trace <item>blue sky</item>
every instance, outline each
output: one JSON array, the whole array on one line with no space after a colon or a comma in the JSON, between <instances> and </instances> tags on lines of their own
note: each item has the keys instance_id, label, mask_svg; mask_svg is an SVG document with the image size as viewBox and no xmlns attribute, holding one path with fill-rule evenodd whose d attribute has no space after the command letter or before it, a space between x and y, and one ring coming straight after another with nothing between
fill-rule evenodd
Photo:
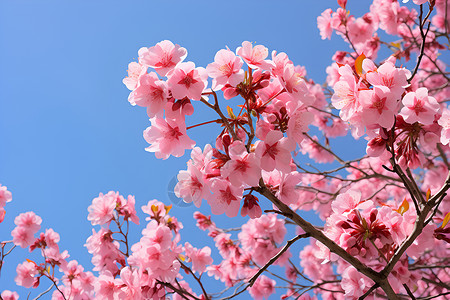
<instances>
[{"instance_id":1,"label":"blue sky","mask_svg":"<svg viewBox=\"0 0 450 300\"><path fill-rule=\"evenodd\" d=\"M42 230L51 227L61 235L60 249L68 249L71 256L90 270L90 256L83 246L92 229L87 219L87 207L100 192L119 191L122 195L135 194L138 209L149 200L156 198L169 204L173 179L180 169L185 169L188 156L177 159L157 160L153 154L143 151L147 145L141 134L149 124L145 109L131 106L127 101L128 91L121 81L125 77L128 63L137 58L137 50L143 46L149 47L164 39L168 39L188 49L188 59L203 67L213 61L215 53L226 46L233 50L245 40L265 45L268 49L286 52L294 63L306 66L309 77L320 83L324 82L326 76L325 69L331 62L331 57L336 50L349 48L334 34L331 41L321 41L316 24L316 17L328 7L337 8L336 1L107 1L100 0L92 1L33 1L1 0L0 6L0 183L13 192L13 202L6 205L6 220L1 224L0 240L9 240L15 215L32 210L43 218ZM20 248L7 258L0 280L0 289L20 290L14 283L15 266L30 255ZM192 215L197 209L192 206L175 206L172 212L185 225L184 240L192 239L195 247L204 243L195 230ZM217 128L213 126L190 133L199 146L212 141ZM362 12L368 11L369 1L349 1L350 12L360 17ZM233 226L247 220L239 217L234 220L219 219L223 227ZM135 241L142 226L133 228ZM344 156L354 153L342 148ZM201 211L209 215L209 210L205 205ZM199 108L200 115L205 116L207 111Z\"/></svg>"}]
</instances>

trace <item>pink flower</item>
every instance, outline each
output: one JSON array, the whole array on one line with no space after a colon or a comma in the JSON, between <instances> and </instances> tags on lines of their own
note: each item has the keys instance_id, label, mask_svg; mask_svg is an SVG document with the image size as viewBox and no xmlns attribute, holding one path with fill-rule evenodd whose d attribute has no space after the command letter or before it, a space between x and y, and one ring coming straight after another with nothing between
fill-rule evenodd
<instances>
[{"instance_id":1,"label":"pink flower","mask_svg":"<svg viewBox=\"0 0 450 300\"><path fill-rule=\"evenodd\" d=\"M183 156L186 149L194 148L195 142L188 137L186 133L186 128L184 122L180 120L170 119L166 119L156 116L151 119L151 126L144 131L144 138L151 145L144 150L150 152L155 152L155 156L159 159L166 159L171 155L178 157Z\"/></svg>"},{"instance_id":2,"label":"pink flower","mask_svg":"<svg viewBox=\"0 0 450 300\"><path fill-rule=\"evenodd\" d=\"M438 124L442 126L441 136L440 140L443 145L447 145L449 143L450 139L450 111L447 109L445 109L442 114L441 118L438 120Z\"/></svg>"},{"instance_id":3,"label":"pink flower","mask_svg":"<svg viewBox=\"0 0 450 300\"><path fill-rule=\"evenodd\" d=\"M392 96L395 100L399 100L404 91L406 86L408 86L407 77L410 72L404 68L396 68L394 64L389 59L378 68L376 68L371 60L365 59L363 62L363 68L366 72L366 78L368 82L375 86L380 85L389 88L390 92ZM372 65L371 70L368 70L369 65Z\"/></svg>"},{"instance_id":4,"label":"pink flower","mask_svg":"<svg viewBox=\"0 0 450 300\"><path fill-rule=\"evenodd\" d=\"M213 194L209 196L207 200L211 208L212 214L221 214L225 213L228 217L233 217L237 216L240 206L240 201L242 198L243 190L242 186L240 187L233 186L228 180L220 179L213 179L211 187L211 191Z\"/></svg>"},{"instance_id":5,"label":"pink flower","mask_svg":"<svg viewBox=\"0 0 450 300\"><path fill-rule=\"evenodd\" d=\"M290 172L291 168L290 164L291 160L291 153L295 148L295 143L291 139L283 137L283 134L279 131L274 130L269 132L266 137L264 141L259 141L256 147L255 152L256 156L261 160L261 166L264 170L269 171L276 169L285 172Z\"/></svg>"},{"instance_id":6,"label":"pink flower","mask_svg":"<svg viewBox=\"0 0 450 300\"><path fill-rule=\"evenodd\" d=\"M88 208L89 213L88 220L91 221L92 225L100 225L109 224L114 217L114 212L119 194L111 191L104 195L100 193L99 197L93 199L92 204Z\"/></svg>"},{"instance_id":7,"label":"pink flower","mask_svg":"<svg viewBox=\"0 0 450 300\"><path fill-rule=\"evenodd\" d=\"M296 186L300 184L301 180L301 174L295 171L294 172L283 174L281 178L281 181L279 185L279 189L276 194L279 199L284 203L288 205L296 203L298 199L299 195Z\"/></svg>"},{"instance_id":8,"label":"pink flower","mask_svg":"<svg viewBox=\"0 0 450 300\"><path fill-rule=\"evenodd\" d=\"M195 272L202 273L206 270L206 266L211 264L213 263L213 259L211 257L211 249L207 246L206 246L199 250L199 249L192 247L187 241L185 244L185 248L186 254L192 262L192 271Z\"/></svg>"},{"instance_id":9,"label":"pink flower","mask_svg":"<svg viewBox=\"0 0 450 300\"><path fill-rule=\"evenodd\" d=\"M243 198L244 202L243 205L241 209L241 216L244 217L247 215L252 219L258 218L262 216L262 212L261 208L258 203L258 198L253 195L249 194L246 195L245 194Z\"/></svg>"},{"instance_id":10,"label":"pink flower","mask_svg":"<svg viewBox=\"0 0 450 300\"><path fill-rule=\"evenodd\" d=\"M168 94L167 83L161 80L157 77L156 73L152 72L151 73L142 75L139 80L139 83L134 91L129 94L128 100L132 105L136 105L147 107L147 112L150 117L152 117L164 109L164 107L167 102Z\"/></svg>"},{"instance_id":11,"label":"pink flower","mask_svg":"<svg viewBox=\"0 0 450 300\"><path fill-rule=\"evenodd\" d=\"M192 165L188 165L187 171L181 170L177 176L178 182L174 189L176 197L182 198L187 203L194 202L195 207L200 207L202 200L209 194L208 187L203 178L203 174L201 172L197 167Z\"/></svg>"},{"instance_id":12,"label":"pink flower","mask_svg":"<svg viewBox=\"0 0 450 300\"><path fill-rule=\"evenodd\" d=\"M395 115L397 113L398 105L397 99L395 97L387 87L383 86L374 86L373 90L363 90L359 92L359 100L362 106L362 119L363 123L367 126L372 125L379 125L384 128L390 129L394 125Z\"/></svg>"},{"instance_id":13,"label":"pink flower","mask_svg":"<svg viewBox=\"0 0 450 300\"><path fill-rule=\"evenodd\" d=\"M12 200L12 195L10 191L8 191L6 186L2 186L0 183L0 207L4 207L6 204Z\"/></svg>"},{"instance_id":14,"label":"pink flower","mask_svg":"<svg viewBox=\"0 0 450 300\"><path fill-rule=\"evenodd\" d=\"M339 73L341 76L339 80L333 87L335 92L333 95L331 100L334 107L341 110L339 115L344 121L348 121L354 114L360 111L360 104L358 98L359 82L356 82L352 69L348 64L339 68Z\"/></svg>"},{"instance_id":15,"label":"pink flower","mask_svg":"<svg viewBox=\"0 0 450 300\"><path fill-rule=\"evenodd\" d=\"M279 77L281 83L285 89L295 105L294 104L293 110L294 110L303 105L311 105L314 101L314 97L309 96L309 91L302 74L297 71L293 64L286 64L284 69L283 76Z\"/></svg>"},{"instance_id":16,"label":"pink flower","mask_svg":"<svg viewBox=\"0 0 450 300\"><path fill-rule=\"evenodd\" d=\"M216 53L215 57L214 62L209 64L206 69L208 73L209 77L213 78L213 89L220 89L228 83L233 87L235 87L244 80L244 72L241 68L243 64L242 60L231 51L228 49L221 49Z\"/></svg>"},{"instance_id":17,"label":"pink flower","mask_svg":"<svg viewBox=\"0 0 450 300\"><path fill-rule=\"evenodd\" d=\"M354 268L354 267L350 266L346 269L345 269L342 275L341 287L344 289L346 298L350 299L355 299L364 294L364 293L369 287L373 285L373 282L360 273Z\"/></svg>"},{"instance_id":18,"label":"pink flower","mask_svg":"<svg viewBox=\"0 0 450 300\"><path fill-rule=\"evenodd\" d=\"M242 47L238 47L236 51L237 55L241 56L250 68L254 69L259 68L269 70L273 67L273 63L269 60L265 60L268 55L268 49L261 45L256 45L254 48L251 43L247 41L242 42Z\"/></svg>"},{"instance_id":19,"label":"pink flower","mask_svg":"<svg viewBox=\"0 0 450 300\"><path fill-rule=\"evenodd\" d=\"M273 280L264 275L260 275L257 279L253 285L253 286L249 288L249 292L252 297L257 300L264 299L262 298L268 299L270 295L274 293L275 291L275 286L276 282Z\"/></svg>"},{"instance_id":20,"label":"pink flower","mask_svg":"<svg viewBox=\"0 0 450 300\"><path fill-rule=\"evenodd\" d=\"M297 110L294 114L290 116L288 123L287 136L291 139L295 141L299 146L304 138L303 133L310 131L308 125L312 124L314 118L313 114L305 110Z\"/></svg>"},{"instance_id":21,"label":"pink flower","mask_svg":"<svg viewBox=\"0 0 450 300\"><path fill-rule=\"evenodd\" d=\"M419 88L414 92L410 92L406 94L403 98L402 102L404 106L401 110L400 114L404 119L406 123L412 124L416 122L419 122L425 125L430 125L434 122L435 116L440 110L440 106L434 97L428 95L428 89L423 87L424 88Z\"/></svg>"},{"instance_id":22,"label":"pink flower","mask_svg":"<svg viewBox=\"0 0 450 300\"><path fill-rule=\"evenodd\" d=\"M171 41L165 40L158 43L154 46L150 48L140 51L139 56L139 60L141 64L149 66L155 69L156 72L161 76L165 76L170 71L178 64L184 60L187 55L186 49L178 45L174 45Z\"/></svg>"},{"instance_id":23,"label":"pink flower","mask_svg":"<svg viewBox=\"0 0 450 300\"><path fill-rule=\"evenodd\" d=\"M15 281L17 285L22 286L26 288L30 288L31 287L35 288L39 285L39 281L36 275L38 275L38 271L37 266L34 262L28 261L23 262L23 263L18 265L16 269L17 275L15 278Z\"/></svg>"},{"instance_id":24,"label":"pink flower","mask_svg":"<svg viewBox=\"0 0 450 300\"><path fill-rule=\"evenodd\" d=\"M1 298L4 300L15 300L19 299L19 297L18 293L14 291L14 292L8 290L4 290L1 294Z\"/></svg>"},{"instance_id":25,"label":"pink flower","mask_svg":"<svg viewBox=\"0 0 450 300\"><path fill-rule=\"evenodd\" d=\"M18 216L15 218L14 223L19 227L23 227L28 229L34 233L35 233L40 229L40 225L42 221L42 219L33 212L25 212L27 213L22 213Z\"/></svg>"},{"instance_id":26,"label":"pink flower","mask_svg":"<svg viewBox=\"0 0 450 300\"><path fill-rule=\"evenodd\" d=\"M193 100L200 100L202 96L202 93L205 88L207 84L207 80L208 76L206 70L200 67L196 68L194 62L184 62L186 63L181 63L174 69L169 78L167 82L169 88L172 93L172 96L177 99L182 99L186 97Z\"/></svg>"},{"instance_id":27,"label":"pink flower","mask_svg":"<svg viewBox=\"0 0 450 300\"><path fill-rule=\"evenodd\" d=\"M322 12L321 16L317 17L317 25L320 31L321 38L324 40L325 39L330 39L332 34L331 20L331 16L332 10L329 8Z\"/></svg>"},{"instance_id":28,"label":"pink flower","mask_svg":"<svg viewBox=\"0 0 450 300\"><path fill-rule=\"evenodd\" d=\"M18 246L25 248L33 244L34 240L34 234L35 232L26 227L18 226L12 230L11 234L13 238L13 243Z\"/></svg>"},{"instance_id":29,"label":"pink flower","mask_svg":"<svg viewBox=\"0 0 450 300\"><path fill-rule=\"evenodd\" d=\"M229 147L229 155L231 159L227 161L220 171L223 178L227 178L234 186L239 187L243 184L246 184L250 186L258 186L261 175L259 162L254 153L248 153L243 142L239 141L234 141Z\"/></svg>"},{"instance_id":30,"label":"pink flower","mask_svg":"<svg viewBox=\"0 0 450 300\"><path fill-rule=\"evenodd\" d=\"M127 73L128 71L128 77L124 78L123 82L129 90L133 90L137 87L139 80L139 78L147 72L148 67L140 64L136 62L131 62L130 64L129 62Z\"/></svg>"}]
</instances>

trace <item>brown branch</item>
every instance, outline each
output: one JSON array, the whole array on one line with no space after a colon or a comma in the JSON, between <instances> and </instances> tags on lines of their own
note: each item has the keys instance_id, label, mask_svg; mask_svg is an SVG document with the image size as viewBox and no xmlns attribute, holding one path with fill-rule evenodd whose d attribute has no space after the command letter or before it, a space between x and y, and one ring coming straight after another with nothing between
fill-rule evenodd
<instances>
[{"instance_id":1,"label":"brown branch","mask_svg":"<svg viewBox=\"0 0 450 300\"><path fill-rule=\"evenodd\" d=\"M284 253L288 250L290 246L298 240L302 238L306 238L310 236L309 234L301 234L303 235L298 235L290 240L288 240L285 246L273 257L261 268L259 269L257 273L250 278L249 282L249 286L252 287L258 277L271 265Z\"/></svg>"},{"instance_id":2,"label":"brown branch","mask_svg":"<svg viewBox=\"0 0 450 300\"><path fill-rule=\"evenodd\" d=\"M282 202L265 186L264 181L260 178L260 187L255 190L268 199L279 209L281 214L295 222L299 226L308 234L323 244L333 253L334 253L352 265L360 272L379 284L380 286L385 292L390 299L394 300L399 299L395 293L387 280L387 276L382 278L379 273L366 266L360 261L358 259L351 255L329 238L321 231L317 229L310 223L303 219L288 206Z\"/></svg>"}]
</instances>

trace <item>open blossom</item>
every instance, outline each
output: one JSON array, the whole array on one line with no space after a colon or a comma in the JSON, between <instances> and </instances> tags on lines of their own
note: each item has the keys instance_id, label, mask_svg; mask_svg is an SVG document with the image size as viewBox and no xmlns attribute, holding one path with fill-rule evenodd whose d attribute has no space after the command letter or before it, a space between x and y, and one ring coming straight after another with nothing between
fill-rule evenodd
<instances>
[{"instance_id":1,"label":"open blossom","mask_svg":"<svg viewBox=\"0 0 450 300\"><path fill-rule=\"evenodd\" d=\"M8 191L6 186L2 186L0 183L0 207L6 206L4 205L12 200L12 195L10 191Z\"/></svg>"},{"instance_id":2,"label":"open blossom","mask_svg":"<svg viewBox=\"0 0 450 300\"><path fill-rule=\"evenodd\" d=\"M416 122L419 122L425 125L431 125L435 119L435 115L440 111L440 106L434 97L428 96L428 92L427 88L419 88L414 92L410 92L406 94L403 98L402 102L404 106L401 110L400 114L404 119L407 123L412 124Z\"/></svg>"},{"instance_id":3,"label":"open blossom","mask_svg":"<svg viewBox=\"0 0 450 300\"><path fill-rule=\"evenodd\" d=\"M138 105L143 107L147 107L148 116L152 117L162 110L167 102L168 94L167 83L159 79L156 73L152 72L147 74L140 76L138 85L134 91L130 93L128 100L132 105Z\"/></svg>"},{"instance_id":4,"label":"open blossom","mask_svg":"<svg viewBox=\"0 0 450 300\"><path fill-rule=\"evenodd\" d=\"M243 188L234 186L227 180L221 179L213 179L212 183L211 188L212 195L209 196L207 200L211 208L212 214L221 214L225 213L229 217L233 217L237 216L240 206L240 201L242 198Z\"/></svg>"},{"instance_id":5,"label":"open blossom","mask_svg":"<svg viewBox=\"0 0 450 300\"><path fill-rule=\"evenodd\" d=\"M128 66L128 77L124 78L123 82L129 90L134 90L137 86L139 82L139 78L147 72L148 67L140 64L136 62L130 62Z\"/></svg>"},{"instance_id":6,"label":"open blossom","mask_svg":"<svg viewBox=\"0 0 450 300\"><path fill-rule=\"evenodd\" d=\"M449 143L450 139L450 111L447 109L445 109L442 114L441 118L438 120L438 124L442 126L441 136L440 140L443 145L447 145Z\"/></svg>"},{"instance_id":7,"label":"open blossom","mask_svg":"<svg viewBox=\"0 0 450 300\"><path fill-rule=\"evenodd\" d=\"M366 78L369 83L375 86L384 86L389 88L390 92L395 99L395 100L399 100L404 91L406 86L408 86L407 77L410 72L404 68L396 68L394 64L391 60L388 60L381 65L380 67L376 68L373 62L366 58L363 62L363 68L366 72Z\"/></svg>"},{"instance_id":8,"label":"open blossom","mask_svg":"<svg viewBox=\"0 0 450 300\"><path fill-rule=\"evenodd\" d=\"M371 125L379 125L382 127L389 129L394 125L395 115L397 113L398 105L398 101L388 88L384 86L374 86L373 90L363 90L359 92L359 99L362 106L362 121L366 126Z\"/></svg>"},{"instance_id":9,"label":"open blossom","mask_svg":"<svg viewBox=\"0 0 450 300\"><path fill-rule=\"evenodd\" d=\"M247 41L242 42L242 47L237 47L236 53L246 62L249 67L254 69L259 68L269 70L273 65L272 61L266 60L268 53L268 49L262 45L257 45L253 47L251 43Z\"/></svg>"},{"instance_id":10,"label":"open blossom","mask_svg":"<svg viewBox=\"0 0 450 300\"><path fill-rule=\"evenodd\" d=\"M225 163L225 165L220 169L222 177L227 178L233 185L238 187L244 184L251 186L256 186L259 184L259 180L261 176L261 170L258 159L256 158L254 153L248 153L243 142L239 141L234 141L229 147L229 155L231 159Z\"/></svg>"},{"instance_id":11,"label":"open blossom","mask_svg":"<svg viewBox=\"0 0 450 300\"><path fill-rule=\"evenodd\" d=\"M38 279L36 275L38 275L38 271L37 266L34 262L28 261L24 261L23 263L18 265L16 269L17 275L15 278L15 281L17 285L25 287L25 288L36 287L39 283Z\"/></svg>"},{"instance_id":12,"label":"open blossom","mask_svg":"<svg viewBox=\"0 0 450 300\"><path fill-rule=\"evenodd\" d=\"M321 16L317 17L317 25L320 31L321 38L324 40L325 39L330 39L332 34L331 20L331 16L332 10L329 8L322 12Z\"/></svg>"},{"instance_id":13,"label":"open blossom","mask_svg":"<svg viewBox=\"0 0 450 300\"><path fill-rule=\"evenodd\" d=\"M177 176L178 182L174 190L176 196L183 199L186 203L193 202L196 207L200 207L202 200L209 194L208 187L203 177L204 177L203 173L195 166L189 164L187 170L180 170Z\"/></svg>"},{"instance_id":14,"label":"open blossom","mask_svg":"<svg viewBox=\"0 0 450 300\"><path fill-rule=\"evenodd\" d=\"M34 234L39 230L41 226L42 219L33 212L29 212L25 213L22 213L15 218L14 222L17 226L12 230L11 234L13 238L13 243L23 248L25 248L32 244L34 240Z\"/></svg>"},{"instance_id":15,"label":"open blossom","mask_svg":"<svg viewBox=\"0 0 450 300\"><path fill-rule=\"evenodd\" d=\"M260 300L264 298L268 300L269 296L275 292L275 286L276 282L273 280L264 275L262 275L257 278L254 284L250 289L249 287L249 292L252 297L257 300Z\"/></svg>"},{"instance_id":16,"label":"open blossom","mask_svg":"<svg viewBox=\"0 0 450 300\"><path fill-rule=\"evenodd\" d=\"M201 249L194 248L193 246L186 242L185 244L185 248L186 254L189 258L192 263L192 271L200 273L202 273L206 270L206 266L211 264L213 263L213 259L211 257L211 248L207 246L206 246Z\"/></svg>"},{"instance_id":17,"label":"open blossom","mask_svg":"<svg viewBox=\"0 0 450 300\"><path fill-rule=\"evenodd\" d=\"M93 199L92 204L88 208L89 213L88 220L91 221L92 225L98 225L109 224L114 217L114 211L116 207L118 193L110 191L108 194L104 195L101 192L98 198Z\"/></svg>"},{"instance_id":18,"label":"open blossom","mask_svg":"<svg viewBox=\"0 0 450 300\"><path fill-rule=\"evenodd\" d=\"M222 88L227 83L234 87L235 87L244 80L244 70L241 68L243 64L242 60L237 56L229 49L221 49L216 53L214 62L209 64L206 69L208 73L209 77L213 78L213 88L218 89Z\"/></svg>"},{"instance_id":19,"label":"open blossom","mask_svg":"<svg viewBox=\"0 0 450 300\"><path fill-rule=\"evenodd\" d=\"M333 95L331 100L334 107L340 110L340 116L344 121L348 121L355 113L359 112L361 107L360 103L358 99L359 89L360 84L356 80L354 76L351 68L348 64L339 68L339 73L341 76L339 80L333 87L335 92Z\"/></svg>"},{"instance_id":20,"label":"open blossom","mask_svg":"<svg viewBox=\"0 0 450 300\"><path fill-rule=\"evenodd\" d=\"M1 294L1 298L4 300L15 300L19 299L19 297L18 293L14 291L4 290Z\"/></svg>"},{"instance_id":21,"label":"open blossom","mask_svg":"<svg viewBox=\"0 0 450 300\"><path fill-rule=\"evenodd\" d=\"M167 82L169 88L171 92L173 97L177 99L182 99L186 97L193 100L200 100L202 96L202 92L206 88L208 75L205 69L201 67L195 68L195 64L192 62L184 62L186 63L181 63L175 68L171 74Z\"/></svg>"},{"instance_id":22,"label":"open blossom","mask_svg":"<svg viewBox=\"0 0 450 300\"><path fill-rule=\"evenodd\" d=\"M185 123L181 120L169 119L171 118L164 119L155 115L155 117L151 119L151 126L144 131L144 138L151 145L144 150L150 152L155 152L155 156L158 158L166 159L171 155L177 157L181 157L184 153L186 149L194 148L195 142L188 137L186 131Z\"/></svg>"},{"instance_id":23,"label":"open blossom","mask_svg":"<svg viewBox=\"0 0 450 300\"><path fill-rule=\"evenodd\" d=\"M264 141L259 141L256 147L255 152L256 156L261 160L261 165L262 169L267 171L271 171L275 169L285 172L290 172L291 153L295 148L295 143L291 139L284 137L280 131L270 131L267 135Z\"/></svg>"},{"instance_id":24,"label":"open blossom","mask_svg":"<svg viewBox=\"0 0 450 300\"><path fill-rule=\"evenodd\" d=\"M186 49L178 45L174 45L171 41L165 40L158 43L154 46L147 49L144 49L139 52L139 62L144 65L151 67L161 76L165 76L170 71L178 64L184 60L187 55Z\"/></svg>"}]
</instances>

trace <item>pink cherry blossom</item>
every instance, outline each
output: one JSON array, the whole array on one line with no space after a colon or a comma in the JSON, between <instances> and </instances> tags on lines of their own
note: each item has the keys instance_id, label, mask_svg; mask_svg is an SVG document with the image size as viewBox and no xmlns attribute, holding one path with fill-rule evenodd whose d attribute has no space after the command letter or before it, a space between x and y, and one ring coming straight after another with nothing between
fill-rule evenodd
<instances>
[{"instance_id":1,"label":"pink cherry blossom","mask_svg":"<svg viewBox=\"0 0 450 300\"><path fill-rule=\"evenodd\" d=\"M12 201L12 195L10 191L8 191L6 186L2 186L0 183L0 207L4 207L8 202Z\"/></svg>"},{"instance_id":2,"label":"pink cherry blossom","mask_svg":"<svg viewBox=\"0 0 450 300\"><path fill-rule=\"evenodd\" d=\"M272 62L266 59L268 55L268 49L261 45L257 45L253 47L251 43L247 41L242 42L242 47L238 47L236 51L237 55L243 58L243 59L247 64L250 68L254 69L259 68L263 69L268 70L273 66Z\"/></svg>"},{"instance_id":3,"label":"pink cherry blossom","mask_svg":"<svg viewBox=\"0 0 450 300\"><path fill-rule=\"evenodd\" d=\"M364 90L360 91L359 96L359 100L362 106L362 121L366 126L371 125L379 125L385 128L390 129L394 124L395 119L395 115L398 109L398 102L393 93L387 87L383 86L374 86L373 90Z\"/></svg>"},{"instance_id":4,"label":"pink cherry blossom","mask_svg":"<svg viewBox=\"0 0 450 300\"><path fill-rule=\"evenodd\" d=\"M130 93L128 100L132 105L136 105L147 107L147 112L150 117L152 117L158 113L163 109L167 102L168 94L167 83L161 80L157 77L156 73L152 72L151 73L140 76L139 82L135 90Z\"/></svg>"},{"instance_id":5,"label":"pink cherry blossom","mask_svg":"<svg viewBox=\"0 0 450 300\"><path fill-rule=\"evenodd\" d=\"M186 49L178 45L174 45L171 41L165 40L158 43L154 46L139 52L139 62L144 65L154 68L157 73L161 76L165 76L170 71L178 64L184 60L187 55Z\"/></svg>"},{"instance_id":6,"label":"pink cherry blossom","mask_svg":"<svg viewBox=\"0 0 450 300\"><path fill-rule=\"evenodd\" d=\"M209 193L208 186L203 177L204 177L203 173L195 166L189 165L187 171L181 170L177 176L178 182L174 189L176 197L182 198L187 203L193 202L196 207L200 207L202 200L206 198Z\"/></svg>"},{"instance_id":7,"label":"pink cherry blossom","mask_svg":"<svg viewBox=\"0 0 450 300\"><path fill-rule=\"evenodd\" d=\"M251 288L250 286L249 292L252 297L257 300L263 299L268 299L270 295L274 293L275 291L275 286L276 282L273 280L269 278L264 275L260 275L255 282Z\"/></svg>"},{"instance_id":8,"label":"pink cherry blossom","mask_svg":"<svg viewBox=\"0 0 450 300\"><path fill-rule=\"evenodd\" d=\"M18 293L14 291L4 290L1 294L1 298L4 300L15 300L19 299L19 297Z\"/></svg>"},{"instance_id":9,"label":"pink cherry blossom","mask_svg":"<svg viewBox=\"0 0 450 300\"><path fill-rule=\"evenodd\" d=\"M136 62L131 62L130 64L129 62L127 73L128 71L128 77L124 78L123 82L129 90L134 90L137 86L139 82L139 78L143 75L146 74L148 67L142 65Z\"/></svg>"},{"instance_id":10,"label":"pink cherry blossom","mask_svg":"<svg viewBox=\"0 0 450 300\"><path fill-rule=\"evenodd\" d=\"M434 97L428 96L428 92L427 88L419 88L414 92L410 92L406 94L403 98L402 102L404 106L401 110L400 114L406 122L412 124L416 122L419 122L425 125L429 125L433 123L436 114L438 114L440 110L440 106Z\"/></svg>"},{"instance_id":11,"label":"pink cherry blossom","mask_svg":"<svg viewBox=\"0 0 450 300\"><path fill-rule=\"evenodd\" d=\"M313 121L314 115L306 110L297 110L294 114L290 116L288 123L287 136L291 139L295 141L299 146L304 138L303 133L308 132L310 127L308 127Z\"/></svg>"},{"instance_id":12,"label":"pink cherry blossom","mask_svg":"<svg viewBox=\"0 0 450 300\"><path fill-rule=\"evenodd\" d=\"M322 12L321 16L317 17L317 25L320 31L320 33L322 40L326 39L330 39L332 34L331 20L331 16L332 10L329 8Z\"/></svg>"},{"instance_id":13,"label":"pink cherry blossom","mask_svg":"<svg viewBox=\"0 0 450 300\"><path fill-rule=\"evenodd\" d=\"M359 82L357 82L349 65L346 65L339 68L339 73L341 76L339 80L333 87L335 92L331 99L332 103L335 108L340 110L340 116L344 121L348 121L354 114L360 111L361 105L358 99L359 89Z\"/></svg>"},{"instance_id":14,"label":"pink cherry blossom","mask_svg":"<svg viewBox=\"0 0 450 300\"><path fill-rule=\"evenodd\" d=\"M191 149L196 143L188 137L186 133L186 128L184 122L173 119L166 119L156 116L150 120L152 125L144 131L144 138L151 145L144 150L150 152L155 152L155 156L158 158L166 159L171 155L178 157L183 156L186 149Z\"/></svg>"},{"instance_id":15,"label":"pink cherry blossom","mask_svg":"<svg viewBox=\"0 0 450 300\"><path fill-rule=\"evenodd\" d=\"M193 100L200 100L202 96L202 93L205 88L207 84L207 79L208 75L205 69L200 67L196 68L194 62L184 62L186 63L181 63L174 69L169 78L167 82L169 88L172 93L172 96L177 99L182 99L186 97Z\"/></svg>"},{"instance_id":16,"label":"pink cherry blossom","mask_svg":"<svg viewBox=\"0 0 450 300\"><path fill-rule=\"evenodd\" d=\"M211 265L213 263L213 259L211 257L211 248L207 246L203 247L202 249L198 249L193 247L189 243L185 242L185 248L186 254L192 262L192 271L200 273L200 274L206 271L206 269L207 265Z\"/></svg>"},{"instance_id":17,"label":"pink cherry blossom","mask_svg":"<svg viewBox=\"0 0 450 300\"><path fill-rule=\"evenodd\" d=\"M449 143L450 139L450 112L448 109L444 109L441 117L438 121L438 124L443 127L442 128L441 134L440 141L443 145L447 145Z\"/></svg>"},{"instance_id":18,"label":"pink cherry blossom","mask_svg":"<svg viewBox=\"0 0 450 300\"><path fill-rule=\"evenodd\" d=\"M114 217L114 212L116 207L117 199L119 194L111 191L104 196L101 192L98 198L93 199L92 204L88 208L89 213L88 220L91 221L92 225L101 225L110 223Z\"/></svg>"},{"instance_id":19,"label":"pink cherry blossom","mask_svg":"<svg viewBox=\"0 0 450 300\"><path fill-rule=\"evenodd\" d=\"M211 208L212 214L221 214L225 213L229 217L235 217L238 213L240 206L240 201L242 198L243 188L234 186L227 180L219 179L214 179L212 182L211 189L212 195L209 196L207 200Z\"/></svg>"},{"instance_id":20,"label":"pink cherry blossom","mask_svg":"<svg viewBox=\"0 0 450 300\"><path fill-rule=\"evenodd\" d=\"M234 186L239 187L243 184L246 184L250 186L258 186L261 175L259 162L254 153L248 153L243 142L239 141L234 141L229 147L229 155L231 159L225 163L225 164L221 169L221 174L223 178L227 178Z\"/></svg>"},{"instance_id":21,"label":"pink cherry blossom","mask_svg":"<svg viewBox=\"0 0 450 300\"><path fill-rule=\"evenodd\" d=\"M392 62L388 60L379 67L371 70L368 70L368 63L369 61L373 67L373 62L366 58L363 62L363 68L367 73L366 78L368 82L375 86L380 85L389 88L390 92L395 99L395 100L399 100L404 91L406 86L408 86L407 78L410 74L410 72L403 68L396 68Z\"/></svg>"},{"instance_id":22,"label":"pink cherry blossom","mask_svg":"<svg viewBox=\"0 0 450 300\"><path fill-rule=\"evenodd\" d=\"M25 287L25 288L36 287L39 283L37 276L39 271L38 272L37 266L34 262L28 261L26 261L21 264L18 265L16 269L17 275L15 278L15 281L17 285Z\"/></svg>"},{"instance_id":23,"label":"pink cherry blossom","mask_svg":"<svg viewBox=\"0 0 450 300\"><path fill-rule=\"evenodd\" d=\"M284 137L280 131L270 131L267 135L264 141L259 141L256 147L255 152L256 156L261 160L261 168L267 171L271 171L275 169L285 172L290 172L291 168L290 164L291 160L291 156L290 152L295 149L295 143L291 139Z\"/></svg>"},{"instance_id":24,"label":"pink cherry blossom","mask_svg":"<svg viewBox=\"0 0 450 300\"><path fill-rule=\"evenodd\" d=\"M231 51L228 49L222 49L217 52L215 56L214 62L209 64L206 68L208 74L213 80L213 89L220 89L227 84L227 83L233 87L235 87L244 80L244 72L241 68L243 64L242 60Z\"/></svg>"}]
</instances>

